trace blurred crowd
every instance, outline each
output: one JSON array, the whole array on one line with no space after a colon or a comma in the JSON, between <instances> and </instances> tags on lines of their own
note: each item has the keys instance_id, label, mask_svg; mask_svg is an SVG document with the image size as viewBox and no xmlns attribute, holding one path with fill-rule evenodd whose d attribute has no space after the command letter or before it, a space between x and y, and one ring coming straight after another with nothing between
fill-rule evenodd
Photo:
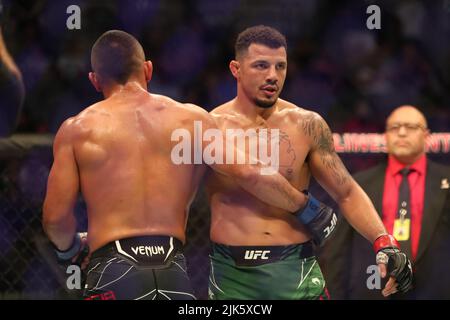
<instances>
[{"instance_id":1,"label":"blurred crowd","mask_svg":"<svg viewBox=\"0 0 450 320\"><path fill-rule=\"evenodd\" d=\"M347 1L303 0L224 0L220 1L202 0L111 0L4 0L5 16L3 31L6 43L23 75L26 91L26 96L17 132L54 133L65 119L76 114L102 97L91 87L87 75L90 70L90 49L98 36L108 29L122 29L134 35L143 44L147 57L154 62L154 77L150 83L149 92L167 95L182 102L192 102L209 110L235 96L235 83L228 69L228 63L233 57L233 45L238 32L251 25L264 24L276 27L288 37L288 76L281 97L308 109L319 112L328 122L333 132L382 132L386 115L400 104L412 104L421 107L427 116L432 131L450 131L450 0ZM366 27L367 7L376 3L381 9L381 30L370 30ZM67 7L75 4L81 8L81 30L67 30Z\"/></svg>"}]
</instances>

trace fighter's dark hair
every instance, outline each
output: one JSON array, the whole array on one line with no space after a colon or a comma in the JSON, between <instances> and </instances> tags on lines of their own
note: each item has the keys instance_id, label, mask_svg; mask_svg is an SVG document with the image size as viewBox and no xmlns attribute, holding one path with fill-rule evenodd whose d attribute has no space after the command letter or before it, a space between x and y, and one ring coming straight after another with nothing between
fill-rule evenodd
<instances>
[{"instance_id":1,"label":"fighter's dark hair","mask_svg":"<svg viewBox=\"0 0 450 320\"><path fill-rule=\"evenodd\" d=\"M257 44L261 44L273 49L284 47L287 51L287 45L285 36L283 35L277 30L271 27L263 25L259 25L250 27L241 32L238 36L235 45L235 55L236 59L237 59L248 50L249 46L254 43Z\"/></svg>"},{"instance_id":2,"label":"fighter's dark hair","mask_svg":"<svg viewBox=\"0 0 450 320\"><path fill-rule=\"evenodd\" d=\"M143 63L145 60L145 55L142 47L135 37L125 32L117 30L110 30L101 35L94 44L91 51L91 63L93 71L98 74L103 81L108 82L112 81L121 84L125 84L132 74L136 73L141 68Z\"/></svg>"}]
</instances>

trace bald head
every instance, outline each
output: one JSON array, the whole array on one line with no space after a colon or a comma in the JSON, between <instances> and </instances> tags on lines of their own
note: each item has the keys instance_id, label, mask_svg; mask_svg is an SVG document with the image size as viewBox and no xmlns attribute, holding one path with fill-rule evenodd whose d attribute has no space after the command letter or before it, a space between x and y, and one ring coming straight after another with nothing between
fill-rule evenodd
<instances>
[{"instance_id":1,"label":"bald head","mask_svg":"<svg viewBox=\"0 0 450 320\"><path fill-rule=\"evenodd\" d=\"M100 36L93 46L91 53L91 63L93 71L97 74L103 84L113 83L124 84L128 81L131 76L142 71L143 65L145 61L145 55L142 47L136 39L131 35L125 32L117 30L111 30Z\"/></svg>"},{"instance_id":2,"label":"bald head","mask_svg":"<svg viewBox=\"0 0 450 320\"><path fill-rule=\"evenodd\" d=\"M425 152L426 139L429 134L427 127L427 122L424 115L415 106L405 105L397 108L391 113L387 119L386 126L386 141L388 153L404 164L411 165L421 157Z\"/></svg>"},{"instance_id":3,"label":"bald head","mask_svg":"<svg viewBox=\"0 0 450 320\"><path fill-rule=\"evenodd\" d=\"M415 107L410 105L403 105L393 110L387 119L386 125L388 128L389 123L400 122L416 123L419 124L425 128L427 128L427 122L425 117L422 112Z\"/></svg>"}]
</instances>

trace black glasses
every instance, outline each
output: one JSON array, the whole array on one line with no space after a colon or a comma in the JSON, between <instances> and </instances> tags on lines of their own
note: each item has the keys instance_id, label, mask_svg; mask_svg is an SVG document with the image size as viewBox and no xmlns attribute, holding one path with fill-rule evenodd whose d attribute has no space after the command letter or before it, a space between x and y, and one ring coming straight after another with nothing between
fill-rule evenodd
<instances>
[{"instance_id":1,"label":"black glasses","mask_svg":"<svg viewBox=\"0 0 450 320\"><path fill-rule=\"evenodd\" d=\"M399 132L401 127L404 127L407 133L414 132L418 131L419 129L423 130L427 129L425 127L420 124L406 123L397 123L387 126L386 131L394 133L398 133Z\"/></svg>"}]
</instances>

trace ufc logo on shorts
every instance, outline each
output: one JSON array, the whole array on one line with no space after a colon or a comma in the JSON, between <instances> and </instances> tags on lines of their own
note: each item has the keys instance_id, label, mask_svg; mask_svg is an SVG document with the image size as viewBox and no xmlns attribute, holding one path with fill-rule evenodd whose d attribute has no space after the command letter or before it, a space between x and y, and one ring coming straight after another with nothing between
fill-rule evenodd
<instances>
[{"instance_id":1,"label":"ufc logo on shorts","mask_svg":"<svg viewBox=\"0 0 450 320\"><path fill-rule=\"evenodd\" d=\"M270 258L266 255L270 253L270 251L268 250L263 251L261 250L246 250L244 259L249 260L256 260L259 258L262 260L266 260Z\"/></svg>"},{"instance_id":2,"label":"ufc logo on shorts","mask_svg":"<svg viewBox=\"0 0 450 320\"><path fill-rule=\"evenodd\" d=\"M332 233L337 223L337 217L336 213L333 213L330 226L329 226L324 229L325 237L326 239Z\"/></svg>"}]
</instances>

